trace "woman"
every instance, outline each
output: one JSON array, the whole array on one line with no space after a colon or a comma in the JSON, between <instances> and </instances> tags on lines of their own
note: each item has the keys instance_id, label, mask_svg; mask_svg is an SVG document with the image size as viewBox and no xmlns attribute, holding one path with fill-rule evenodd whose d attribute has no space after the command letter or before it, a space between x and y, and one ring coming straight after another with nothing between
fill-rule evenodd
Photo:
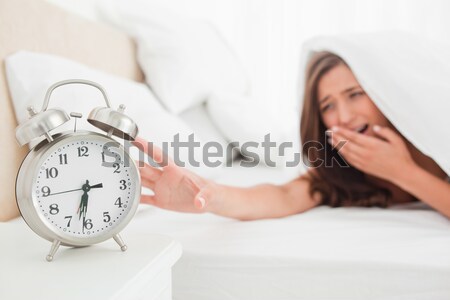
<instances>
[{"instance_id":1,"label":"woman","mask_svg":"<svg viewBox=\"0 0 450 300\"><path fill-rule=\"evenodd\" d=\"M446 180L446 175L434 161L420 152L402 136L396 130L378 109L359 84L350 69L342 59L332 53L322 52L312 58L307 69L304 102L301 119L301 139L304 143L303 158L308 161L311 167L307 173L296 179L283 185L264 184L248 188L240 188L217 184L178 167L171 161L161 169L152 167L147 164L141 170L142 184L154 191L154 196L142 195L142 202L167 209L186 212L210 212L220 215L245 220L282 217L303 212L322 204L333 206L374 206L387 207L393 204L421 200L450 218L450 185ZM141 148L157 162L163 162L163 152L155 146L149 149L146 141L139 139L134 144ZM326 147L333 147L332 151L323 151L317 145L317 141ZM305 143L314 140L316 143Z\"/></svg>"}]
</instances>

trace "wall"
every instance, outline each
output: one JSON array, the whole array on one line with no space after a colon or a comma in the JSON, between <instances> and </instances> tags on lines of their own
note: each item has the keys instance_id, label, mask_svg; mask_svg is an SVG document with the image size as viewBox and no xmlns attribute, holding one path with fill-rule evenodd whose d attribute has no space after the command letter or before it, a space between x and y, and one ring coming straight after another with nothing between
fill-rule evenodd
<instances>
[{"instance_id":1,"label":"wall","mask_svg":"<svg viewBox=\"0 0 450 300\"><path fill-rule=\"evenodd\" d=\"M335 1L329 0L173 0L154 0L146 2L157 3L162 6L169 7L187 14L211 20L216 24L236 50L245 66L252 81L254 100L265 104L280 112L296 108L299 103L296 92L300 47L304 40L315 35L370 31L385 29L399 29L419 33L434 38L450 42L450 18L446 15L450 10L450 1L440 0L379 0L375 1L345 0ZM88 18L95 19L95 3L99 0L47 0Z\"/></svg>"}]
</instances>

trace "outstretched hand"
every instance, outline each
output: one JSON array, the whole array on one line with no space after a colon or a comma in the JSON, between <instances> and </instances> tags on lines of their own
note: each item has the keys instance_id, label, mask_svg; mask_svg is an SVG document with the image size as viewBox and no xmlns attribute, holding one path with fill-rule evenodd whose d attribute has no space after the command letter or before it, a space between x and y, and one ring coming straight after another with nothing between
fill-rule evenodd
<instances>
[{"instance_id":1,"label":"outstretched hand","mask_svg":"<svg viewBox=\"0 0 450 300\"><path fill-rule=\"evenodd\" d=\"M138 162L142 184L153 191L155 195L141 195L141 202L153 205L162 208L176 211L185 212L198 213L205 212L212 197L212 191L215 185L214 183L203 178L185 169L178 167L159 147L140 138L138 138L132 143L162 167L158 168L150 165L144 161Z\"/></svg>"}]
</instances>

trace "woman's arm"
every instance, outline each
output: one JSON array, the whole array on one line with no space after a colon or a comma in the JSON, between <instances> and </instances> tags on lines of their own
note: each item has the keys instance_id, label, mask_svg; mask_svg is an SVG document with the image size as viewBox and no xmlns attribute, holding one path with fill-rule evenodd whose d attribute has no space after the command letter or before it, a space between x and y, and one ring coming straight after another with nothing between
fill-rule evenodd
<instances>
[{"instance_id":1,"label":"woman's arm","mask_svg":"<svg viewBox=\"0 0 450 300\"><path fill-rule=\"evenodd\" d=\"M426 203L440 212L445 216L450 218L450 183L443 180L430 173L419 166L415 164L411 164L404 167L400 175L396 178L392 179L393 183L422 201Z\"/></svg>"},{"instance_id":2,"label":"woman's arm","mask_svg":"<svg viewBox=\"0 0 450 300\"><path fill-rule=\"evenodd\" d=\"M306 211L316 206L320 203L320 199L313 199L309 194L309 184L306 175L281 186L279 185L265 184L247 188L243 188L220 185L217 185L211 200L206 207L206 210L219 215L230 217L242 220L250 220L282 217L299 213Z\"/></svg>"},{"instance_id":3,"label":"woman's arm","mask_svg":"<svg viewBox=\"0 0 450 300\"><path fill-rule=\"evenodd\" d=\"M176 211L196 213L211 212L223 216L245 220L280 217L303 212L319 204L319 200L310 198L307 174L284 185L276 185L266 184L247 188L243 188L221 185L201 177L183 168L178 167L174 162L165 156L161 149L138 138L134 145L151 157L160 164L166 162L163 167L157 168L143 162L139 162L142 185L152 190L155 195L141 195L141 202L153 205L162 208Z\"/></svg>"}]
</instances>

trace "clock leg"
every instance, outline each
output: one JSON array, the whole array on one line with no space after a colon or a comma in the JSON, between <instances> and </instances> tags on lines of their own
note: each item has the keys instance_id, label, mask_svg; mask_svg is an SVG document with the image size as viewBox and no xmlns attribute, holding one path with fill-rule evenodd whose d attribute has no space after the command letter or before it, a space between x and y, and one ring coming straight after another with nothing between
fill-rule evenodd
<instances>
[{"instance_id":1,"label":"clock leg","mask_svg":"<svg viewBox=\"0 0 450 300\"><path fill-rule=\"evenodd\" d=\"M53 258L61 243L59 240L54 240L49 253L46 257L46 259L49 263L50 262L54 259Z\"/></svg>"},{"instance_id":2,"label":"clock leg","mask_svg":"<svg viewBox=\"0 0 450 300\"><path fill-rule=\"evenodd\" d=\"M119 234L117 234L113 236L113 238L117 243L120 247L122 251L126 251L127 249L127 247L123 241Z\"/></svg>"}]
</instances>

